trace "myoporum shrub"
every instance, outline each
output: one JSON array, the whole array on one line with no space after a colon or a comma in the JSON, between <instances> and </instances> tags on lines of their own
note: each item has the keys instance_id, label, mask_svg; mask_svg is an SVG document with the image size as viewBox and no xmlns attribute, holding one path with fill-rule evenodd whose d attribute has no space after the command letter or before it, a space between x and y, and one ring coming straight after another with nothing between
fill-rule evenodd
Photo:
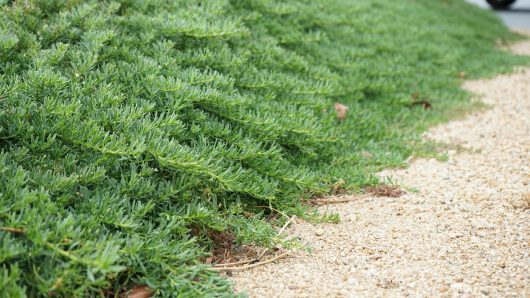
<instances>
[{"instance_id":1,"label":"myoporum shrub","mask_svg":"<svg viewBox=\"0 0 530 298\"><path fill-rule=\"evenodd\" d=\"M234 243L270 246L284 243L266 217L277 212L320 220L303 205L307 198L339 189L353 192L378 183L373 173L385 167L398 166L413 152L421 130L468 107L467 95L458 88L462 79L506 70L525 61L494 48L496 43L515 39L495 17L461 1L401 0L250 0L102 1L0 0L0 292L7 297L117 297L138 286L147 286L153 294L164 297L233 296L229 282L203 264L220 235L229 235Z\"/></svg>"}]
</instances>

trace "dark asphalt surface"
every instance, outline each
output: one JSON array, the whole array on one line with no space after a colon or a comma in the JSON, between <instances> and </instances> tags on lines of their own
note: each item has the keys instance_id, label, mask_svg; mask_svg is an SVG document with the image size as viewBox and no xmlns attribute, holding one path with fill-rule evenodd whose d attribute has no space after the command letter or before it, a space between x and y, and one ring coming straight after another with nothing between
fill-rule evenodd
<instances>
[{"instance_id":1,"label":"dark asphalt surface","mask_svg":"<svg viewBox=\"0 0 530 298\"><path fill-rule=\"evenodd\" d=\"M508 10L500 11L496 11L497 15L499 15L508 26L514 29L530 29L530 0L519 0ZM465 0L475 4L485 9L490 9L485 0Z\"/></svg>"}]
</instances>

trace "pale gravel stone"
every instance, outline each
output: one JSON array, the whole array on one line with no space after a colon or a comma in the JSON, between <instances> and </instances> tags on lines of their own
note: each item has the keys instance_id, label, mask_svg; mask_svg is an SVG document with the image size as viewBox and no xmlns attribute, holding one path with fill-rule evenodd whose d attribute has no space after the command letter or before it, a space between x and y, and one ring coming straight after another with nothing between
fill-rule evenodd
<instances>
[{"instance_id":1,"label":"pale gravel stone","mask_svg":"<svg viewBox=\"0 0 530 298\"><path fill-rule=\"evenodd\" d=\"M338 212L343 220L338 224L324 224L317 227L301 221L294 232L315 248L311 253L299 252L290 258L242 272L234 272L232 279L236 290L252 297L474 297L530 297L530 141L530 69L521 69L515 73L486 80L465 82L464 88L480 95L483 101L493 107L489 110L472 114L463 120L451 122L434 128L425 134L427 138L479 150L461 153L451 150L448 162L439 162L433 159L413 159L408 169L381 172L381 176L391 176L405 185L421 190L417 193L409 193L399 198L368 198L350 203L327 206L323 210ZM530 41L513 46L517 53L530 55Z\"/></svg>"}]
</instances>

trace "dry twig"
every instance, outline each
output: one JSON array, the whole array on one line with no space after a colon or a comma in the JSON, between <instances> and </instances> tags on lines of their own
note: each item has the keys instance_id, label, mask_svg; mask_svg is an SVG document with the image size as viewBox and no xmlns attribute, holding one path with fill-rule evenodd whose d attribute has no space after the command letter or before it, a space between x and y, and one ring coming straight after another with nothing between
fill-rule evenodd
<instances>
[{"instance_id":1,"label":"dry twig","mask_svg":"<svg viewBox=\"0 0 530 298\"><path fill-rule=\"evenodd\" d=\"M310 201L312 204L319 205L327 205L332 204L345 203L355 201L371 196L373 194L365 194L363 195L355 196L344 198L327 198L317 199Z\"/></svg>"},{"instance_id":2,"label":"dry twig","mask_svg":"<svg viewBox=\"0 0 530 298\"><path fill-rule=\"evenodd\" d=\"M262 265L273 262L286 256L290 254L292 252L288 251L287 251L273 258L263 261L248 265L243 266L231 267L211 267L210 269L221 271L228 271L243 270L248 269Z\"/></svg>"},{"instance_id":3,"label":"dry twig","mask_svg":"<svg viewBox=\"0 0 530 298\"><path fill-rule=\"evenodd\" d=\"M256 258L256 259L247 260L235 262L226 263L216 264L215 263L214 267L224 267L238 265L246 264L256 262L260 260Z\"/></svg>"},{"instance_id":4,"label":"dry twig","mask_svg":"<svg viewBox=\"0 0 530 298\"><path fill-rule=\"evenodd\" d=\"M24 234L25 232L25 230L24 229L9 227L0 227L0 231L6 232L14 234Z\"/></svg>"},{"instance_id":5,"label":"dry twig","mask_svg":"<svg viewBox=\"0 0 530 298\"><path fill-rule=\"evenodd\" d=\"M284 225L280 230L277 235L280 236L291 222L295 223L295 221L294 221L296 216L294 214ZM260 253L257 259L257 260L261 260L264 255L269 251L269 248L267 248L261 253Z\"/></svg>"}]
</instances>

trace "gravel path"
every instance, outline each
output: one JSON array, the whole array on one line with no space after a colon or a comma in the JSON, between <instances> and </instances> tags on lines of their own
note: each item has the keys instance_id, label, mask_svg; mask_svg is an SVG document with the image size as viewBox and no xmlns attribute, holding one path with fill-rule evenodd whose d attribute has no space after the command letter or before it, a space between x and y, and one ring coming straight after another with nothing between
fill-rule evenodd
<instances>
[{"instance_id":1,"label":"gravel path","mask_svg":"<svg viewBox=\"0 0 530 298\"><path fill-rule=\"evenodd\" d=\"M382 176L391 176L403 185L419 190L397 198L367 198L351 203L328 206L329 212L338 212L342 219L341 223L317 225L300 223L289 231L308 241L314 250L311 254L300 252L287 259L241 272L234 272L233 279L237 291L246 293L253 297L322 297L395 296L444 297L457 296L530 297L530 69L524 69L488 80L467 82L463 87L482 96L482 100L493 107L489 110L471 115L464 120L453 122L434 128L426 134L428 138L473 149L462 152L449 151L449 162L420 159L412 161L408 169L383 172ZM516 52L530 54L530 41L516 46Z\"/></svg>"}]
</instances>

